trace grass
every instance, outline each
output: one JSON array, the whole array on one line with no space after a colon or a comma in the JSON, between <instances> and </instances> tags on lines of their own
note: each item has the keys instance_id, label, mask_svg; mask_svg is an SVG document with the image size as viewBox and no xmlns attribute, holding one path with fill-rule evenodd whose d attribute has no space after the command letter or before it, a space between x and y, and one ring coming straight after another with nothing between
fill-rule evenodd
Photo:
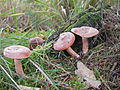
<instances>
[{"instance_id":1,"label":"grass","mask_svg":"<svg viewBox=\"0 0 120 90\"><path fill-rule=\"evenodd\" d=\"M56 87L67 88L67 87L69 88L73 86L75 82L78 85L73 87L77 88L81 88L84 86L79 81L75 81L74 79L70 81L64 81L64 77L62 81L61 78L62 77L67 76L71 73L73 73L75 72L67 71L68 67L67 63L66 65L62 64L60 60L53 62L55 59L57 55L57 54L52 48L52 42L49 43L45 44L44 46L40 46L35 49L32 54L28 59L21 60L23 64L24 70L27 76L31 77L26 80L23 79L25 78L16 77L15 72L14 66L13 64L13 60L11 59L6 58L2 56L0 61L2 65L2 66L6 71L8 73L4 73L4 71L2 76L2 73L0 76L2 80L3 74L6 77L1 82L5 81L4 82L1 86L3 89L3 85L5 85L10 84L9 88L11 88L10 90L14 87L16 87L17 88L15 83L12 83L11 78L14 78L16 83L19 85L29 86L34 87L39 87L39 85L41 85L45 88L48 89L52 89L53 87L58 88ZM20 32L13 33L5 32L7 38L0 38L2 39L1 42L2 42L1 47L8 46L15 44L23 45L24 46L28 46L28 41L29 39L38 35L40 35L36 32L30 32L18 33ZM48 33L51 34L51 31L47 31L49 32L44 32L44 35L49 36ZM12 76L9 78L8 74ZM3 48L0 49L3 50ZM66 86L66 87L64 86L65 84ZM41 32L42 33L43 35L43 32ZM47 83L47 87L46 85ZM77 77L76 78L77 80ZM7 80L9 81L6 81Z\"/></svg>"},{"instance_id":2,"label":"grass","mask_svg":"<svg viewBox=\"0 0 120 90\"><path fill-rule=\"evenodd\" d=\"M105 90L110 89L114 87L119 87L117 80L117 76L113 75L113 71L117 73L117 69L119 69L119 64L118 59L120 47L119 49L119 31L115 30L107 31L109 37L107 37L108 41L103 40L100 35L90 42L90 47L92 47L87 54L80 59L73 59L63 51L57 51L53 50L52 46L54 42L54 39L48 40L50 36L55 34L52 38L56 38L58 37L61 32L69 31L74 27L83 25L87 25L99 28L100 32L104 34L105 30L101 26L99 21L103 18L100 11L105 11L106 2L109 2L106 4L114 4L116 0L111 1L109 0L55 0L53 3L53 0L18 0L16 4L16 0L13 1L9 0L2 0L0 3L0 21L1 19L0 26L0 82L0 90L10 90L19 89L19 85L31 87L38 87L44 90L53 90L57 89L64 90L70 89L79 90L83 89L87 85L81 81L79 77L76 76L74 72L76 69L76 62L80 60L88 66L92 70L93 70L98 80L102 81L104 85L102 86ZM27 77L22 77L15 74L14 63L12 59L7 58L2 55L2 53L5 47L16 44L21 45L28 47L29 43L28 42L30 38L35 37L40 35L41 33L46 37L46 41L43 45L38 47L32 51L32 55L29 58L21 60L23 65L24 71ZM81 49L73 46L74 49L79 53ZM46 26L50 29L42 29L41 30L42 26ZM93 6L90 12L89 5ZM110 77L115 78L115 82L112 78L110 81ZM112 44L109 44L109 40L111 40ZM58 30L60 33L56 34ZM114 43L114 39L116 42L118 43ZM79 43L78 46L82 46Z\"/></svg>"}]
</instances>

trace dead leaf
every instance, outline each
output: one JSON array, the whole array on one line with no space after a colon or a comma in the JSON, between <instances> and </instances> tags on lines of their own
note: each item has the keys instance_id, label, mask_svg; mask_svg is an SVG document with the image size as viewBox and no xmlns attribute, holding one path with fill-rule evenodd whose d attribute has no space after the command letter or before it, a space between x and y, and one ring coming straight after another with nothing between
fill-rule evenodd
<instances>
[{"instance_id":1,"label":"dead leaf","mask_svg":"<svg viewBox=\"0 0 120 90\"><path fill-rule=\"evenodd\" d=\"M101 84L101 82L97 80L96 79L96 78L93 71L86 67L83 63L79 61L77 64L77 66L78 70L75 70L75 73L79 76L83 78L85 81L86 79L86 83L88 87L99 88L99 87Z\"/></svg>"}]
</instances>

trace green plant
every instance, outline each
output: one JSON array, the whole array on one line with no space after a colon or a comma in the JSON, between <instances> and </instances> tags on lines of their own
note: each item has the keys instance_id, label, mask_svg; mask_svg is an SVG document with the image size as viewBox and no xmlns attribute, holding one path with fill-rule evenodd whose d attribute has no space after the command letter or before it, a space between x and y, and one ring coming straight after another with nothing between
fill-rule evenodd
<instances>
[{"instance_id":1,"label":"green plant","mask_svg":"<svg viewBox=\"0 0 120 90\"><path fill-rule=\"evenodd\" d=\"M84 88L84 83L81 83L75 75L74 72L76 68L76 62L79 60L68 58L70 57L65 54L65 52L61 51L60 52L53 50L52 45L57 35L58 37L61 32L66 32L71 30L71 28L83 25L87 25L99 28L102 28L100 24L100 20L103 19L103 15L101 14L101 10L102 11L106 12L106 4L111 5L109 4L114 5L115 1L117 2L120 0L12 0L1 0L0 3L0 39L0 55L1 53L0 60L0 74L0 89L3 90L11 90L15 89L17 85L15 84L33 87L38 87L42 89L49 90L54 90L56 86L58 88L61 90L68 89L74 89L78 90ZM112 46L107 46L105 41L104 43L103 41L103 37L98 39L102 40L102 44L100 44L101 42L94 48L94 41L98 42L97 38L96 38L90 42L93 49L90 49L90 50L87 55L86 55L81 59L80 60L82 61L92 69L93 69L94 66L96 68L97 76L106 85L108 84L107 88L109 89L109 84L107 83L105 82L110 82L111 87L115 85L116 88L118 86L117 81L117 77L118 76L112 78L116 78L114 84L111 85L112 82L109 79L107 76L111 77L112 74L114 76L114 69L116 69L116 73L115 75L117 75L117 71L119 68L119 64L118 63L113 65L111 64L109 59L107 58L110 57L112 63L116 63L118 59L116 58L119 54L119 43L117 44L113 43ZM24 46L28 46L28 40L33 37L39 36L41 33L47 37L45 44L43 46L39 46L35 49L33 50L33 54L27 59L26 60L22 59L24 69L28 77L21 77L16 75L14 71L13 61L3 56L2 54L4 47L9 46L15 44L23 45ZM110 37L115 38L115 40L118 39L117 42L120 40L116 37L119 37L119 31L110 31ZM44 25L49 27L50 28L45 30L40 28ZM54 34L55 36L53 40L53 38L49 40L48 37ZM20 20L24 21L23 25L20 29ZM77 52L81 51L79 49L75 48ZM23 19L24 16L27 17L25 21ZM13 78L15 82L11 82ZM9 19L14 19L10 22ZM105 80L101 79L102 76ZM106 66L106 60L108 64ZM3 73L6 70L7 73ZM105 32L104 30L101 32ZM111 57L115 57L115 58L111 58ZM58 32L60 33L55 33ZM34 65L32 64L35 63ZM37 63L37 68L36 66ZM4 71L3 68L5 69ZM11 77L8 76L10 75Z\"/></svg>"}]
</instances>

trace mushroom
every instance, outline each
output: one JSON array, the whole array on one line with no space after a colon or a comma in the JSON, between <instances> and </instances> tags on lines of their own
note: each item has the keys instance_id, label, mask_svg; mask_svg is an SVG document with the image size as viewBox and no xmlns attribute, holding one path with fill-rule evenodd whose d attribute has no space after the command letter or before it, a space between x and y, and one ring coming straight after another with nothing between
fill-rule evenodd
<instances>
[{"instance_id":1,"label":"mushroom","mask_svg":"<svg viewBox=\"0 0 120 90\"><path fill-rule=\"evenodd\" d=\"M54 49L57 50L61 50L59 51L64 50L65 50L73 57L79 58L80 57L71 47L73 44L75 40L75 38L74 34L73 34L70 32L65 32L61 34L60 34L59 38L55 43L53 46Z\"/></svg>"},{"instance_id":2,"label":"mushroom","mask_svg":"<svg viewBox=\"0 0 120 90\"><path fill-rule=\"evenodd\" d=\"M84 54L86 54L88 51L88 38L92 37L98 34L100 32L98 30L92 27L84 26L77 28L70 29L72 30L70 31L82 37L82 41L83 45L82 48Z\"/></svg>"},{"instance_id":3,"label":"mushroom","mask_svg":"<svg viewBox=\"0 0 120 90\"><path fill-rule=\"evenodd\" d=\"M17 74L22 75L24 75L24 71L23 70L21 61L18 59L21 59L29 57L31 54L31 52L29 48L23 46L17 45L13 45L5 48L3 53L5 57L6 57L14 59L15 69Z\"/></svg>"},{"instance_id":4,"label":"mushroom","mask_svg":"<svg viewBox=\"0 0 120 90\"><path fill-rule=\"evenodd\" d=\"M44 41L41 37L33 37L35 38L31 38L29 41L30 47L29 45L30 50L34 50L32 49L36 48L37 45L40 45L45 42Z\"/></svg>"}]
</instances>

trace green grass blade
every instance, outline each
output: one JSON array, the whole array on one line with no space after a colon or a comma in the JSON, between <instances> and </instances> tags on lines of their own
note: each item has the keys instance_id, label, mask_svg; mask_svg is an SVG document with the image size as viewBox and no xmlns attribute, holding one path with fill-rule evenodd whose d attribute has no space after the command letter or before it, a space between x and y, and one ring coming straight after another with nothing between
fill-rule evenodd
<instances>
[{"instance_id":1,"label":"green grass blade","mask_svg":"<svg viewBox=\"0 0 120 90\"><path fill-rule=\"evenodd\" d=\"M11 80L16 86L19 90L22 90L19 86L8 73L1 64L0 66L1 68Z\"/></svg>"},{"instance_id":2,"label":"green grass blade","mask_svg":"<svg viewBox=\"0 0 120 90\"><path fill-rule=\"evenodd\" d=\"M30 62L42 73L45 77L56 89L57 90L59 90L55 84L54 83L44 71L35 63L31 60L29 59Z\"/></svg>"}]
</instances>

